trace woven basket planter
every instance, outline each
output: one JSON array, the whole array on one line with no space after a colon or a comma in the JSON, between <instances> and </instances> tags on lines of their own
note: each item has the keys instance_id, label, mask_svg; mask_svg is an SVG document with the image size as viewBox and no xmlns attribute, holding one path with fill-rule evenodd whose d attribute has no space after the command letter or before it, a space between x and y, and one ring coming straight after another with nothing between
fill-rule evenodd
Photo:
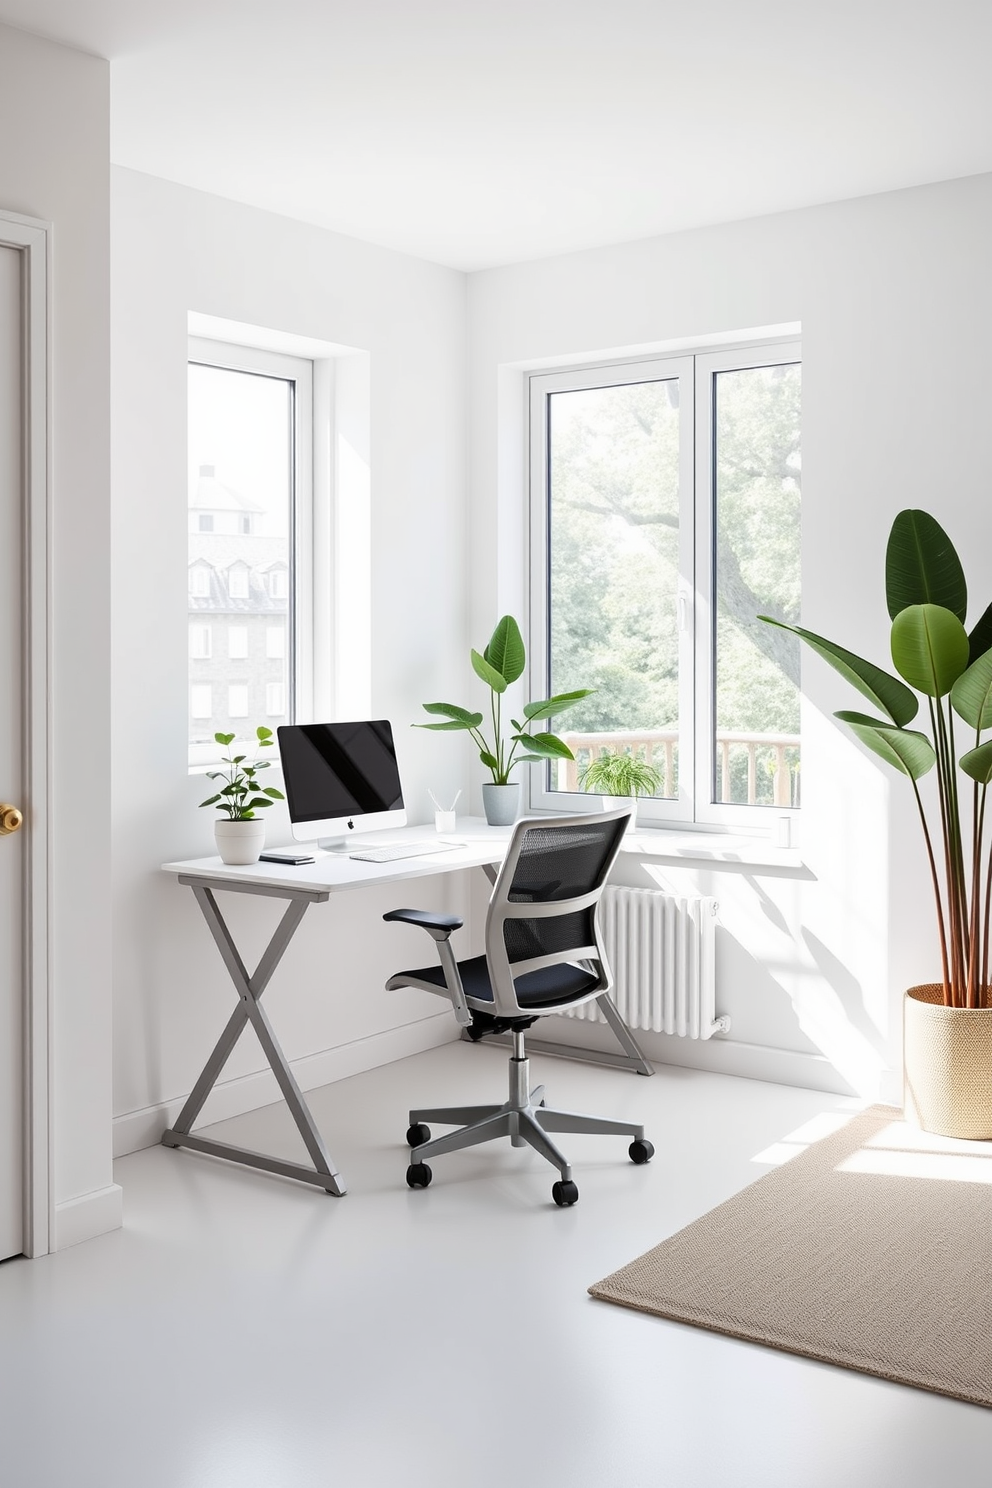
<instances>
[{"instance_id":1,"label":"woven basket planter","mask_svg":"<svg viewBox=\"0 0 992 1488\"><path fill-rule=\"evenodd\" d=\"M909 988L904 998L904 1101L906 1117L924 1130L936 1134L967 1139L992 1139L992 1008L969 1009L944 1007L942 985L934 983Z\"/></svg>"}]
</instances>

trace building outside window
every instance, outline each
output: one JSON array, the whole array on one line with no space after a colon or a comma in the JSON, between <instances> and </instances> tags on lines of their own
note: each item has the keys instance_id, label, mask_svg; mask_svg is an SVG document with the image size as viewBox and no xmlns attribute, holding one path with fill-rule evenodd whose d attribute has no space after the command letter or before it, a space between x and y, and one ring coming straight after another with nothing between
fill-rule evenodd
<instances>
[{"instance_id":1,"label":"building outside window","mask_svg":"<svg viewBox=\"0 0 992 1488\"><path fill-rule=\"evenodd\" d=\"M216 762L215 732L253 732L264 699L266 718L275 714L268 704L280 697L279 721L291 721L295 714L302 605L309 605L310 552L301 568L301 535L310 531L312 429L312 364L305 360L206 341L192 341L189 368L189 457L190 765ZM192 626L205 627L220 625L227 639L205 653L194 649ZM281 636L281 649L273 650L272 632Z\"/></svg>"},{"instance_id":2,"label":"building outside window","mask_svg":"<svg viewBox=\"0 0 992 1488\"><path fill-rule=\"evenodd\" d=\"M562 807L562 793L579 795L582 765L604 752L628 752L656 767L659 786L641 814L649 820L767 825L767 808L788 812L800 804L799 641L757 619L763 612L796 624L800 600L800 361L797 341L628 362L531 376L532 688L537 697L589 686L595 693L553 724L579 759L543 768L532 804Z\"/></svg>"},{"instance_id":3,"label":"building outside window","mask_svg":"<svg viewBox=\"0 0 992 1488\"><path fill-rule=\"evenodd\" d=\"M212 634L210 626L198 625L190 625L189 630L189 655L191 659L210 659L212 646Z\"/></svg>"},{"instance_id":4,"label":"building outside window","mask_svg":"<svg viewBox=\"0 0 992 1488\"><path fill-rule=\"evenodd\" d=\"M274 627L269 625L266 629L266 649L265 654L268 659L282 659L285 655L285 646L286 638L284 626Z\"/></svg>"},{"instance_id":5,"label":"building outside window","mask_svg":"<svg viewBox=\"0 0 992 1488\"><path fill-rule=\"evenodd\" d=\"M281 717L285 714L285 688L281 682L266 684L266 701L265 710L268 718Z\"/></svg>"},{"instance_id":6,"label":"building outside window","mask_svg":"<svg viewBox=\"0 0 992 1488\"><path fill-rule=\"evenodd\" d=\"M248 629L244 626L230 626L227 633L228 641L228 658L242 660L248 658Z\"/></svg>"},{"instance_id":7,"label":"building outside window","mask_svg":"<svg viewBox=\"0 0 992 1488\"><path fill-rule=\"evenodd\" d=\"M190 708L191 716L195 719L209 719L212 715L212 690L209 684L194 684L190 689Z\"/></svg>"},{"instance_id":8,"label":"building outside window","mask_svg":"<svg viewBox=\"0 0 992 1488\"><path fill-rule=\"evenodd\" d=\"M247 717L249 713L249 688L247 684L231 684L228 689L228 696L227 709L230 719L242 719Z\"/></svg>"}]
</instances>

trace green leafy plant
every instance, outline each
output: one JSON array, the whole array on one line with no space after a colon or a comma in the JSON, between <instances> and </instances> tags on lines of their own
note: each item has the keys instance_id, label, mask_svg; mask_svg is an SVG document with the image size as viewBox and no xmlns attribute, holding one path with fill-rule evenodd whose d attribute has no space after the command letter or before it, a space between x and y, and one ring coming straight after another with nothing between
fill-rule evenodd
<instances>
[{"instance_id":1,"label":"green leafy plant","mask_svg":"<svg viewBox=\"0 0 992 1488\"><path fill-rule=\"evenodd\" d=\"M232 821L253 820L257 809L271 806L274 800L285 799L277 787L260 787L257 778L259 772L270 767L269 760L258 761L246 753L234 755L226 754L220 762L227 767L225 771L207 772L210 780L222 780L226 783L217 793L200 803L201 807L215 806ZM272 747L272 730L259 726L256 730L255 750ZM228 750L235 740L236 735L217 732L213 738Z\"/></svg>"},{"instance_id":2,"label":"green leafy plant","mask_svg":"<svg viewBox=\"0 0 992 1488\"><path fill-rule=\"evenodd\" d=\"M654 766L630 753L605 751L591 759L579 772L579 787L586 792L622 797L654 796L662 787L662 776Z\"/></svg>"},{"instance_id":3,"label":"green leafy plant","mask_svg":"<svg viewBox=\"0 0 992 1488\"><path fill-rule=\"evenodd\" d=\"M425 711L445 721L418 724L413 726L439 731L467 731L478 747L481 762L491 772L493 784L508 784L510 773L517 765L531 761L575 758L568 746L552 732L529 732L532 725L543 720L549 721L590 694L590 689L578 690L524 705L522 719L510 718L512 732L506 737L503 724L503 697L508 686L519 679L525 669L526 654L518 624L512 616L506 615L499 620L484 653L471 650L471 663L476 674L490 689L491 744L483 731L484 714L443 702L423 704Z\"/></svg>"},{"instance_id":4,"label":"green leafy plant","mask_svg":"<svg viewBox=\"0 0 992 1488\"><path fill-rule=\"evenodd\" d=\"M903 510L893 523L886 550L885 587L891 625L890 652L899 678L823 637L764 615L759 619L793 632L851 683L884 717L846 710L835 713L863 744L910 781L922 825L935 901L945 1005L955 1007L989 1006L990 910L992 906L992 853L986 861L983 846L987 791L992 775L992 740L982 741L983 732L992 728L992 604L986 609L970 633L966 632L967 588L962 565L949 537L933 517L921 510ZM918 783L935 765L940 831L937 851ZM930 733L908 728L920 709L916 692L924 695L929 716ZM959 753L955 738L955 714L968 729L968 747Z\"/></svg>"}]
</instances>

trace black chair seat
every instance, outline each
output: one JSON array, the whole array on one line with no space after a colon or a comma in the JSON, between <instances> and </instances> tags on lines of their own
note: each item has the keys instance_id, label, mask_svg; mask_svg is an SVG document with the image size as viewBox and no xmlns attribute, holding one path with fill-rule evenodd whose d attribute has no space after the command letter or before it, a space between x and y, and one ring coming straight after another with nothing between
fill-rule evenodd
<instances>
[{"instance_id":1,"label":"black chair seat","mask_svg":"<svg viewBox=\"0 0 992 1488\"><path fill-rule=\"evenodd\" d=\"M525 974L515 982L518 1001L522 1007L546 1008L570 1004L598 985L598 976L566 963ZM457 962L467 998L480 1001L495 1002L485 955ZM445 986L443 970L439 965L403 972L401 976L429 982L441 988Z\"/></svg>"}]
</instances>

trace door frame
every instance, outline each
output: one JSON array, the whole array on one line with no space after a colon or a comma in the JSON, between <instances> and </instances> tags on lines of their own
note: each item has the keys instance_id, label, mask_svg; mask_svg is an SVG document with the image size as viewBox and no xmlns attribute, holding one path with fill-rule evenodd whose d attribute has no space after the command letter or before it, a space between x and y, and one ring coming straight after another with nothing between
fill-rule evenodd
<instances>
[{"instance_id":1,"label":"door frame","mask_svg":"<svg viewBox=\"0 0 992 1488\"><path fill-rule=\"evenodd\" d=\"M23 265L21 341L24 370L22 517L22 570L24 577L21 686L25 856L26 871L22 927L24 1001L23 1006L24 1137L23 1252L30 1257L50 1252L54 1228L51 1098L52 1020L51 827L52 817L51 692L52 366L51 306L52 223L0 209L0 245L21 252Z\"/></svg>"}]
</instances>

